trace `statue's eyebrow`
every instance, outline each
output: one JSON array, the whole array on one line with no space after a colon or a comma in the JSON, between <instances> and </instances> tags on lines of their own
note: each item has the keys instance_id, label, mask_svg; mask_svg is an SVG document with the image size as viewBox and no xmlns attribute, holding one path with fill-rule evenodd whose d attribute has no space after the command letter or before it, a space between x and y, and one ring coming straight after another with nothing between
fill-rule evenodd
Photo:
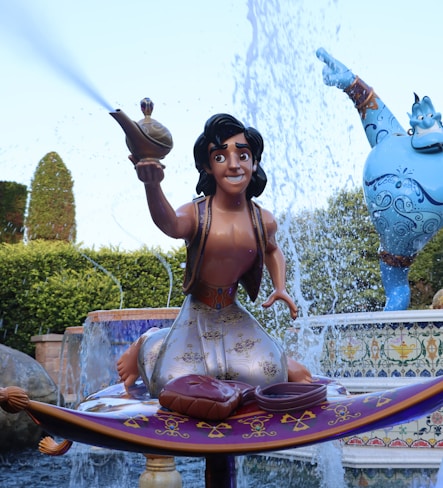
<instances>
[{"instance_id":1,"label":"statue's eyebrow","mask_svg":"<svg viewBox=\"0 0 443 488\"><path fill-rule=\"evenodd\" d=\"M209 150L209 154L211 154L215 151L219 150L223 150L227 149L228 145L227 144L224 144L220 145L216 145L212 146Z\"/></svg>"},{"instance_id":2,"label":"statue's eyebrow","mask_svg":"<svg viewBox=\"0 0 443 488\"><path fill-rule=\"evenodd\" d=\"M226 144L222 144L220 145L216 145L212 146L209 151L209 155L211 155L214 151L223 150L227 149L228 145ZM250 150L251 151L249 144L245 143L240 143L236 142L235 145L237 149L241 149L245 148Z\"/></svg>"},{"instance_id":3,"label":"statue's eyebrow","mask_svg":"<svg viewBox=\"0 0 443 488\"><path fill-rule=\"evenodd\" d=\"M250 150L251 150L251 149L249 145L250 144L244 143L235 143L235 146L240 149L242 148L246 148Z\"/></svg>"}]
</instances>

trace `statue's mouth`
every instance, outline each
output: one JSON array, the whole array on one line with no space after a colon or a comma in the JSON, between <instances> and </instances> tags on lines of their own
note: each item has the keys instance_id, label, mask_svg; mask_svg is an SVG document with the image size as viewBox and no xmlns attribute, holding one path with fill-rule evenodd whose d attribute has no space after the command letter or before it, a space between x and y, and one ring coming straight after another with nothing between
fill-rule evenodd
<instances>
[{"instance_id":1,"label":"statue's mouth","mask_svg":"<svg viewBox=\"0 0 443 488\"><path fill-rule=\"evenodd\" d=\"M414 128L414 132L411 138L411 145L414 150L421 152L427 152L431 153L435 152L439 152L443 150L443 128L439 124L435 123L432 127L424 129L418 126Z\"/></svg>"},{"instance_id":2,"label":"statue's mouth","mask_svg":"<svg viewBox=\"0 0 443 488\"><path fill-rule=\"evenodd\" d=\"M443 151L443 142L436 142L428 145L414 144L414 140L411 140L411 145L413 149L419 152L426 153L434 153Z\"/></svg>"}]
</instances>

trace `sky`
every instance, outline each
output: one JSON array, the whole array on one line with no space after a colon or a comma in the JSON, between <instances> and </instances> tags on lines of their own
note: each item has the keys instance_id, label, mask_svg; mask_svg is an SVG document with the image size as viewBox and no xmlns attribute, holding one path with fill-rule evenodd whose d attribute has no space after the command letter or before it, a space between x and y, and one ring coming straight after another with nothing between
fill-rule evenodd
<instances>
[{"instance_id":1,"label":"sky","mask_svg":"<svg viewBox=\"0 0 443 488\"><path fill-rule=\"evenodd\" d=\"M275 213L324 205L327 197L339 188L360 185L364 161L370 149L363 132L358 115L344 93L322 83L322 63L315 58L316 49L322 46L372 86L406 129L414 93L430 96L437 111L443 106L439 68L443 5L439 0L428 0L421 9L411 0L276 0L125 0L0 0L0 86L2 113L0 119L0 180L30 184L39 161L49 152L57 151L73 176L78 241L82 246L98 248L106 246L132 250L145 246L169 249L183 244L164 235L150 222L142 183L138 181L128 157L124 134L109 112L118 107L134 120L142 119L138 102L148 95L155 103L153 116L172 131L174 149L165 159L164 191L174 208L194 198L197 176L192 155L193 145L208 117L217 112L229 112L259 129L265 140L264 167L268 175L269 184L259 202Z\"/></svg>"}]
</instances>

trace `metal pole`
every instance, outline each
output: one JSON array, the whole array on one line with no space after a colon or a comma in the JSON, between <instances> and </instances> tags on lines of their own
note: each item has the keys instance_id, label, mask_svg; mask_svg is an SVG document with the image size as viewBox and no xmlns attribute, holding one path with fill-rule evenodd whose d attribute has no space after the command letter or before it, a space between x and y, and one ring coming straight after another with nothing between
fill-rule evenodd
<instances>
[{"instance_id":1,"label":"metal pole","mask_svg":"<svg viewBox=\"0 0 443 488\"><path fill-rule=\"evenodd\" d=\"M236 480L235 457L231 455L227 455L219 454L221 455L206 456L205 483L205 488L236 488L237 485Z\"/></svg>"}]
</instances>

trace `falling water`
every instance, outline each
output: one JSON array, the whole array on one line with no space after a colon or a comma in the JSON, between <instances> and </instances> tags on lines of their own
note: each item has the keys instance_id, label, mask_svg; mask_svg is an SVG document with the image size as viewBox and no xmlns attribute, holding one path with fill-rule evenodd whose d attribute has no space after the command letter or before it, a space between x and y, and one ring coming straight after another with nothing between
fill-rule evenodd
<instances>
[{"instance_id":1,"label":"falling water","mask_svg":"<svg viewBox=\"0 0 443 488\"><path fill-rule=\"evenodd\" d=\"M361 179L361 172L354 167L354 155L349 145L349 139L352 135L352 127L335 135L334 127L342 126L342 120L336 120L341 113L346 114L346 106L338 112L327 104L323 97L325 90L318 61L315 52L319 44L330 46L339 35L339 20L333 1L324 2L324 8L320 10L315 2L283 0L248 0L248 18L252 27L252 41L244 59L237 59L235 65L236 89L234 100L243 119L258 129L264 137L265 147L262 163L268 177L268 186L261 198L264 207L272 211L279 221L279 241L290 263L294 263L294 268L289 270L288 283L292 295L296 297L301 316L307 316L310 304L301 293L301 276L309 270L300 270L297 252L297 242L304 239L304 235L297 235L298 230L294 223L296 214L303 210L324 207L328 200L338 189L354 188ZM332 139L340 158L338 162L327 143ZM325 259L324 272L328 274L328 263Z\"/></svg>"},{"instance_id":2,"label":"falling water","mask_svg":"<svg viewBox=\"0 0 443 488\"><path fill-rule=\"evenodd\" d=\"M265 143L263 165L268 177L268 187L263 198L263 205L283 220L280 229L279 242L288 260L295 264L288 274L288 289L297 301L301 316L307 316L309 305L301 293L301 273L296 248L296 240L304 237L294 235L292 221L296 210L305 207L314 207L322 203L325 193L322 189L331 187L330 178L347 170L335 164L328 149L322 141L320 136L327 122L323 113L314 113L313 97L323 89L315 55L316 46L310 43L315 39L320 43L322 35L333 37L335 33L331 31L331 3L322 16L310 14L307 2L296 2L288 0L248 0L248 18L252 27L252 40L244 62L244 70L236 69L237 87L234 99L244 114L243 118L262 133ZM317 463L317 472L323 486L330 488L342 488L346 486L339 443L329 442L316 447L313 462ZM297 353L313 373L322 374L319 361L323 345L321 336L316 336L299 321L300 330L298 334ZM281 312L287 314L286 310L276 307L275 328L277 335L286 326ZM313 37L308 39L300 38L299 32L310 32ZM347 178L339 178L341 184ZM243 65L237 61L236 66Z\"/></svg>"},{"instance_id":3,"label":"falling water","mask_svg":"<svg viewBox=\"0 0 443 488\"><path fill-rule=\"evenodd\" d=\"M119 308L121 309L123 305L123 300L124 294L122 286L119 280L110 272L98 263L84 253L80 254L86 259L93 264L93 266L101 271L105 274L112 279L112 281L116 284L119 289L120 295L120 306Z\"/></svg>"}]
</instances>

